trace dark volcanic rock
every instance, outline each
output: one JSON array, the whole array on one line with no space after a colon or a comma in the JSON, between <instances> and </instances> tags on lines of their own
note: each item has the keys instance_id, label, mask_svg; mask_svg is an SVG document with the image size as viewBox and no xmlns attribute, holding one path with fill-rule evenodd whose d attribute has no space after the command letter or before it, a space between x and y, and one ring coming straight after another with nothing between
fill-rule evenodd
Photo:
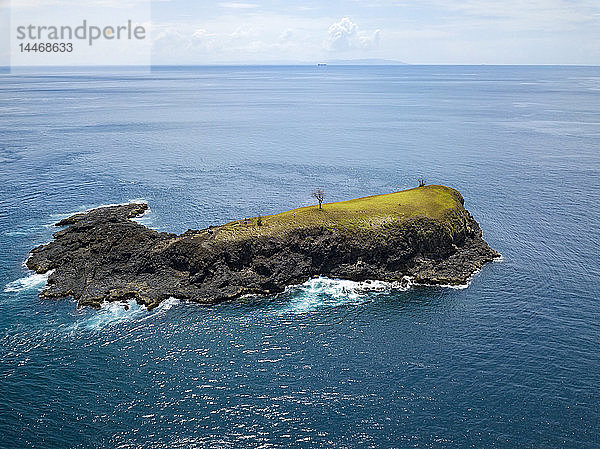
<instances>
[{"instance_id":1,"label":"dark volcanic rock","mask_svg":"<svg viewBox=\"0 0 600 449\"><path fill-rule=\"evenodd\" d=\"M355 280L378 279L388 281L399 281L410 275L417 283L457 285L465 283L473 273L485 263L499 256L482 238L479 226L466 210L455 211L445 224L426 218L417 218L401 224L387 225L378 231L349 233L318 227L295 229L279 235L231 241L218 238L219 227L177 235L155 231L129 219L143 213L148 207L144 204L127 204L96 209L70 217L56 224L67 227L54 234L54 241L33 249L26 265L39 274L54 270L49 276L47 288L39 294L45 298L74 297L80 305L98 306L104 301L134 300L151 308L170 296L205 303L215 303L251 293L266 294L281 292L286 286L303 282L313 276L320 275Z\"/></svg>"}]
</instances>

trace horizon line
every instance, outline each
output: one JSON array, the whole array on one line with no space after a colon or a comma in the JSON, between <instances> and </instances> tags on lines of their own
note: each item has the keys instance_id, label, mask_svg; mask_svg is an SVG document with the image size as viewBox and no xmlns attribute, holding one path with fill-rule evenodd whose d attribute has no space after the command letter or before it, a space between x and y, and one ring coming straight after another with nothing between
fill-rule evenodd
<instances>
[{"instance_id":1,"label":"horizon line","mask_svg":"<svg viewBox=\"0 0 600 449\"><path fill-rule=\"evenodd\" d=\"M125 65L121 64L97 65L0 65L0 70L9 69L32 69L55 68L78 68L82 69L105 68L149 68L172 67L245 67L249 66L260 67L282 67L286 66L295 67L316 67L323 63L325 66L342 67L393 67L424 66L477 67L481 66L500 67L600 67L600 64L553 63L535 64L491 63L384 63L380 64L374 63L349 63L328 63L318 62L312 63L308 62L286 63L269 62L227 63L176 64Z\"/></svg>"}]
</instances>

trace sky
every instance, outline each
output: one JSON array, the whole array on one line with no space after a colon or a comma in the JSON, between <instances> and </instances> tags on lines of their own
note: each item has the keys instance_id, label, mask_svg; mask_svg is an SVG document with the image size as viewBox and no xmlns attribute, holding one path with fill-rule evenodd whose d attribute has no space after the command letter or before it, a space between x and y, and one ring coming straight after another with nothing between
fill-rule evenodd
<instances>
[{"instance_id":1,"label":"sky","mask_svg":"<svg viewBox=\"0 0 600 449\"><path fill-rule=\"evenodd\" d=\"M216 64L310 63L355 59L383 59L415 64L567 64L600 65L600 0L344 0L317 1L251 0L230 1L154 0L151 4L151 19L144 18L143 22L150 30L153 64ZM13 0L11 8L39 20L58 14L62 17L68 16L76 6L89 8L88 17L96 17L94 10L117 8L122 12L129 8L135 21L136 12L149 7L149 0ZM9 6L9 0L0 0L4 13Z\"/></svg>"}]
</instances>

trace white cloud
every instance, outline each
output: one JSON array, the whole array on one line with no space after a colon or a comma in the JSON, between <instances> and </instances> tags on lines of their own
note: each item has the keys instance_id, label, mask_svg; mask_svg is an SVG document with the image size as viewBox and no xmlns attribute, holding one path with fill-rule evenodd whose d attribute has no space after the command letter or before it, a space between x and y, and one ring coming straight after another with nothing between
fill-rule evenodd
<instances>
[{"instance_id":1,"label":"white cloud","mask_svg":"<svg viewBox=\"0 0 600 449\"><path fill-rule=\"evenodd\" d=\"M155 63L172 63L183 59L187 64L206 63L276 61L312 62L326 59L336 53L345 58L363 58L368 50L368 57L380 57L377 53L381 32L374 27L370 29L362 29L348 18L337 20L330 17L302 18L292 16L260 14L246 14L242 15L221 15L209 21L200 22L192 21L184 23L177 21L154 24L152 31L154 47L153 57Z\"/></svg>"},{"instance_id":2,"label":"white cloud","mask_svg":"<svg viewBox=\"0 0 600 449\"><path fill-rule=\"evenodd\" d=\"M152 29L155 63L184 63L299 61L317 61L329 58L352 59L375 58L394 59L414 63L566 63L600 64L600 0L353 0L345 2L260 2L256 0L221 0L183 3L170 0L152 0L162 23ZM142 23L147 15L141 11L146 0L12 0L12 14L29 14L38 21L62 21L75 18L75 11L84 10L87 18L110 23L113 19L110 14L127 6L136 14L130 16ZM8 9L9 0L0 0L0 11Z\"/></svg>"},{"instance_id":3,"label":"white cloud","mask_svg":"<svg viewBox=\"0 0 600 449\"><path fill-rule=\"evenodd\" d=\"M351 41L355 40L358 30L358 26L345 16L338 22L331 25L328 30L329 34L328 45L330 49L347 50L351 47Z\"/></svg>"},{"instance_id":4,"label":"white cloud","mask_svg":"<svg viewBox=\"0 0 600 449\"><path fill-rule=\"evenodd\" d=\"M416 3L409 0L355 0L354 6L347 4L343 15L339 15L339 7L311 4L315 9L308 12L299 12L299 8L286 8L285 12L275 12L262 3L259 9L245 8L232 9L213 7L211 17L193 14L183 19L179 16L171 18L167 25L173 29L173 33L163 34L155 46L155 63L196 63L298 61L311 62L332 59L382 58L418 63L600 63L600 48L597 44L600 34L600 2L596 0L533 0L529 3L518 0L425 0ZM253 6L256 0L239 0Z\"/></svg>"},{"instance_id":5,"label":"white cloud","mask_svg":"<svg viewBox=\"0 0 600 449\"><path fill-rule=\"evenodd\" d=\"M329 18L300 17L265 13L263 14L227 14L201 21L191 20L187 21L176 20L165 22L155 22L152 27L153 49L153 63L158 64L174 64L180 61L188 64L284 62L288 61L297 62L301 61L312 62L320 60L327 56L323 44L323 35L334 20Z\"/></svg>"},{"instance_id":6,"label":"white cloud","mask_svg":"<svg viewBox=\"0 0 600 449\"><path fill-rule=\"evenodd\" d=\"M351 21L348 17L344 17L339 21L332 24L328 30L328 39L325 45L328 50L333 51L347 52L353 50L367 50L378 46L380 39L381 30L369 31L364 31L360 30L357 24Z\"/></svg>"}]
</instances>

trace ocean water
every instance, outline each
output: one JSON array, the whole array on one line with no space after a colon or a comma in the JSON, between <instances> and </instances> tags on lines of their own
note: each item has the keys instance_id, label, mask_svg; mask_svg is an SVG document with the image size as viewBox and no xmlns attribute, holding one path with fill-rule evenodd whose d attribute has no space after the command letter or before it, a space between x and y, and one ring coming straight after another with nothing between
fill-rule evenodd
<instances>
[{"instance_id":1,"label":"ocean water","mask_svg":"<svg viewBox=\"0 0 600 449\"><path fill-rule=\"evenodd\" d=\"M468 66L331 67L165 67L142 75L119 69L85 72L70 69L0 76L0 448L405 448L600 448L600 67L514 67ZM140 220L154 229L180 232L247 216L272 213L311 203L311 189L322 186L333 201L413 187L418 177L459 189L489 242L504 258L485 267L465 289L431 288L390 289L387 285L316 279L273 297L253 297L208 308L171 299L153 311L109 305L100 310L78 309L72 300L46 301L36 297L46 278L29 273L22 265L31 247L52 240L52 223L69 214L95 206L144 199L152 210Z\"/></svg>"}]
</instances>

